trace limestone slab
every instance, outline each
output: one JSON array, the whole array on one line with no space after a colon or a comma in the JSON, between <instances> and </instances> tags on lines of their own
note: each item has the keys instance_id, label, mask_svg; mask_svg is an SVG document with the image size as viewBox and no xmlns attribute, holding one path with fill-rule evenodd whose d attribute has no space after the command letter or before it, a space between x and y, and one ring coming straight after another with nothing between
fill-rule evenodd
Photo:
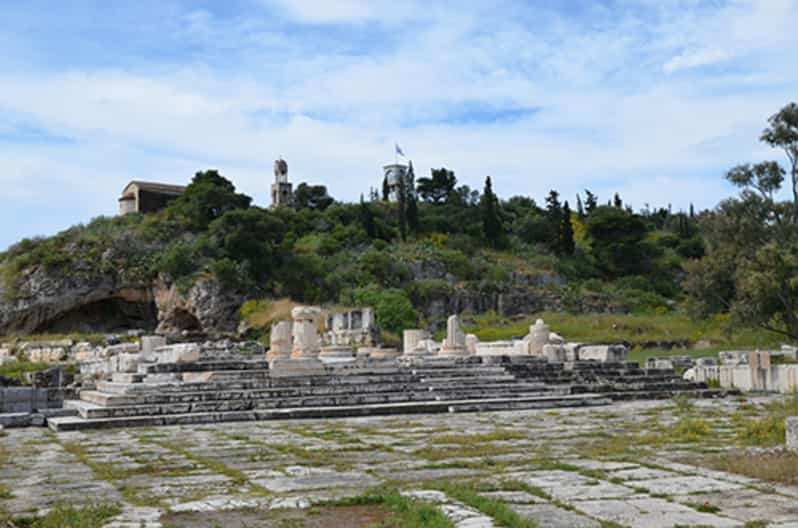
<instances>
[{"instance_id":1,"label":"limestone slab","mask_svg":"<svg viewBox=\"0 0 798 528\"><path fill-rule=\"evenodd\" d=\"M656 498L638 498L640 499L588 501L580 502L576 505L577 509L595 518L616 523L633 528L671 528L675 526L698 526L718 528L739 528L741 523L735 520L722 517L712 514L699 512L689 507Z\"/></svg>"}]
</instances>

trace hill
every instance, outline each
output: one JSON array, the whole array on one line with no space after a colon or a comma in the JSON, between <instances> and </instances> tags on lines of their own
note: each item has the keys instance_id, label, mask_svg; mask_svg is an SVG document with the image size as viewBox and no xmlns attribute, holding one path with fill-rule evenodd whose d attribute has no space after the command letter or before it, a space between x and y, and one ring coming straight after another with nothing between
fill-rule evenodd
<instances>
[{"instance_id":1,"label":"hill","mask_svg":"<svg viewBox=\"0 0 798 528\"><path fill-rule=\"evenodd\" d=\"M442 169L405 187L397 201L373 199L352 204L334 202L323 186L301 186L306 194L297 197L295 208L265 209L251 206L251 201L215 170L197 173L183 195L164 210L154 214L98 218L50 237L22 240L0 255L0 335L40 333L102 332L136 328L166 332L264 332L262 326L241 324L243 314L252 314L264 300L286 298L302 303L375 306L382 328L396 335L404 328L422 325L437 328L451 312L494 313L508 317L544 311L581 313L596 312L664 313L677 309L682 299L683 263L704 254L696 215L662 209L635 214L616 196L610 204L601 206L589 191L583 205L581 196L575 212L552 190L543 208L525 196L499 201L488 180L482 193L457 184L453 172Z\"/></svg>"}]
</instances>

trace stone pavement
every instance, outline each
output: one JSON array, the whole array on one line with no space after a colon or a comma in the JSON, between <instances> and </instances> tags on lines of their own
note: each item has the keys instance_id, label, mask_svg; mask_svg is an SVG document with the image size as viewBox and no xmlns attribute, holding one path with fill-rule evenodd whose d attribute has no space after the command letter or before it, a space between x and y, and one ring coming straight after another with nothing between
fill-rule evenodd
<instances>
[{"instance_id":1,"label":"stone pavement","mask_svg":"<svg viewBox=\"0 0 798 528\"><path fill-rule=\"evenodd\" d=\"M0 495L0 510L13 515L31 515L61 503L75 505L101 502L119 505L123 512L106 526L155 528L162 526L163 517L170 512L219 512L249 509L305 508L319 502L356 496L381 484L398 488L405 494L437 505L459 528L499 526L488 515L441 492L445 485L460 484L507 505L521 516L538 521L540 527L593 527L622 526L651 528L681 526L741 527L756 520L775 528L798 528L798 488L773 484L684 463L698 454L721 452L734 444L728 416L745 402L729 399L697 402L695 412L713 431L697 442L669 437L679 409L672 401L634 402L599 408L271 422L256 422L83 432L54 433L44 428L7 430L0 440L0 485L9 491Z\"/></svg>"}]
</instances>

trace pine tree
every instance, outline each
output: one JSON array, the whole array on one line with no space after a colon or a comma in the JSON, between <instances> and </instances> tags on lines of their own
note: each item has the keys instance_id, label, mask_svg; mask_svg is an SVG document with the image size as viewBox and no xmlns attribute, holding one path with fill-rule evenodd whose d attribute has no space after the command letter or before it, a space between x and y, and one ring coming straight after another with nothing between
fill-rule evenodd
<instances>
[{"instance_id":1,"label":"pine tree","mask_svg":"<svg viewBox=\"0 0 798 528\"><path fill-rule=\"evenodd\" d=\"M562 207L561 216L561 224L559 234L559 255L572 255L575 250L574 233L571 218L571 212L568 201L565 201Z\"/></svg>"},{"instance_id":2,"label":"pine tree","mask_svg":"<svg viewBox=\"0 0 798 528\"><path fill-rule=\"evenodd\" d=\"M619 194L616 192L613 199L613 206L620 209L623 208L623 203Z\"/></svg>"},{"instance_id":3,"label":"pine tree","mask_svg":"<svg viewBox=\"0 0 798 528\"><path fill-rule=\"evenodd\" d=\"M492 190L492 185L491 178L487 177L485 183L484 191L480 201L480 208L483 224L483 233L486 240L491 246L495 248L502 247L504 238L501 221L499 216L497 199Z\"/></svg>"}]
</instances>

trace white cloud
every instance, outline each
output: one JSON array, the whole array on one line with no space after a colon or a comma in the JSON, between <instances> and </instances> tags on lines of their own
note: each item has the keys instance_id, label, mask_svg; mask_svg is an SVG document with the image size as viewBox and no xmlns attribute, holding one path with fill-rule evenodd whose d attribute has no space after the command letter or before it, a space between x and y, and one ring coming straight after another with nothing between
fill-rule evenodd
<instances>
[{"instance_id":1,"label":"white cloud","mask_svg":"<svg viewBox=\"0 0 798 528\"><path fill-rule=\"evenodd\" d=\"M777 156L756 141L767 116L794 97L798 83L792 52L798 37L783 29L798 22L794 2L730 3L717 9L693 2L673 4L630 2L618 11L578 15L548 11L524 12L516 4L471 10L434 2L422 9L379 2L286 2L281 7L296 24L356 24L343 32L286 33L275 16L221 18L205 11L182 13L192 50L191 59L164 59L148 68L118 67L0 68L0 149L4 207L0 209L0 247L23 235L54 231L98 214L114 214L118 190L131 178L186 182L197 169L218 168L260 204L267 204L272 160L282 154L288 161L292 180L325 183L336 198L353 200L381 182L380 166L393 158L393 141L398 141L413 160L419 175L441 164L454 169L461 181L479 189L490 174L500 195L525 194L540 199L554 187L569 199L586 187L606 198L616 191L635 204L712 207L728 190L722 179L724 169L739 162ZM453 110L474 102L502 107L539 108L537 113L510 122L461 124L443 119ZM1 140L20 124L30 125L56 136L76 139L69 145L29 145ZM19 223L18 219L49 204L37 223ZM699 66L722 64L730 68L708 78ZM376 31L373 22L411 20L415 21ZM349 35L366 39L353 48Z\"/></svg>"}]
</instances>

